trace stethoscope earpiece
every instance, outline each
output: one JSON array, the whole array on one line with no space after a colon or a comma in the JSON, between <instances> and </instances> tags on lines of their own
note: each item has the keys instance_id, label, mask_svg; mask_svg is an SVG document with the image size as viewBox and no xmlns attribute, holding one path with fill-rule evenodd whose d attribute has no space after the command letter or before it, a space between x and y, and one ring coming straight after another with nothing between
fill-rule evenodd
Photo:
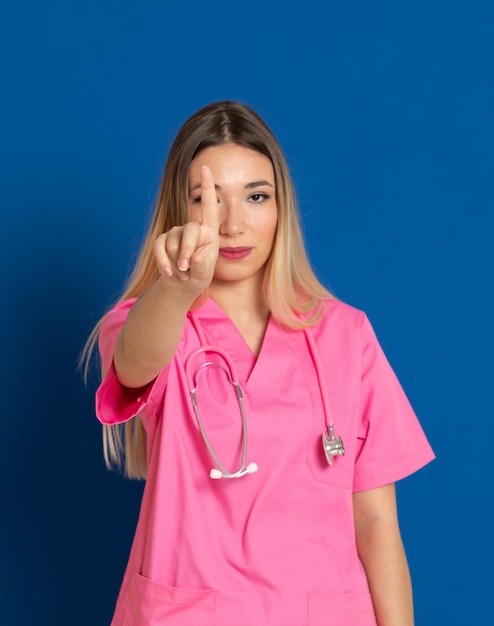
<instances>
[{"instance_id":1,"label":"stethoscope earpiece","mask_svg":"<svg viewBox=\"0 0 494 626\"><path fill-rule=\"evenodd\" d=\"M214 468L210 470L210 478L215 480L223 478L239 478L245 475L254 473L258 471L258 465L254 462L252 462L243 469L238 472L234 473L224 473L219 470L220 469Z\"/></svg>"},{"instance_id":2,"label":"stethoscope earpiece","mask_svg":"<svg viewBox=\"0 0 494 626\"><path fill-rule=\"evenodd\" d=\"M258 465L254 462L251 462L246 468L246 473L251 474L257 472L259 468L258 469Z\"/></svg>"}]
</instances>

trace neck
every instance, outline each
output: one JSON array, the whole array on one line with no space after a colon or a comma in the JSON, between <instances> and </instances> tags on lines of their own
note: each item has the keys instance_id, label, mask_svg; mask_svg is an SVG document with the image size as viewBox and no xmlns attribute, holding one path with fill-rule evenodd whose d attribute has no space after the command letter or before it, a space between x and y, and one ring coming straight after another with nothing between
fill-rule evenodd
<instances>
[{"instance_id":1,"label":"neck","mask_svg":"<svg viewBox=\"0 0 494 626\"><path fill-rule=\"evenodd\" d=\"M237 316L252 318L262 318L267 320L269 314L262 291L262 284L258 281L251 281L248 283L235 283L223 281L213 281L209 288L209 295L214 302L234 321Z\"/></svg>"},{"instance_id":2,"label":"neck","mask_svg":"<svg viewBox=\"0 0 494 626\"><path fill-rule=\"evenodd\" d=\"M258 284L244 284L221 282L214 281L209 287L209 297L220 307L236 326L253 352L258 356L269 318L269 311L262 293L262 286Z\"/></svg>"}]
</instances>

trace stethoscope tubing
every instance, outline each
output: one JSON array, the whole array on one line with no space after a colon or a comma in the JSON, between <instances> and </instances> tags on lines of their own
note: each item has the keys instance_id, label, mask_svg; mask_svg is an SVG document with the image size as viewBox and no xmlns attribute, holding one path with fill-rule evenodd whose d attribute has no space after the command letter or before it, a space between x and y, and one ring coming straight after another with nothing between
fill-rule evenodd
<instances>
[{"instance_id":1,"label":"stethoscope tubing","mask_svg":"<svg viewBox=\"0 0 494 626\"><path fill-rule=\"evenodd\" d=\"M234 363L226 351L217 346L208 345L203 330L194 312L190 312L190 318L199 338L201 345L188 356L185 362L185 372L194 411L201 435L208 450L218 469L212 469L210 473L211 478L238 478L247 474L255 472L258 468L254 462L247 465L247 423L243 395ZM243 439L241 464L237 471L231 472L221 463L207 435L199 409L196 395L198 378L204 370L211 366L222 370L235 390L240 411L242 424L242 435ZM310 329L306 327L303 331L313 361L322 401L325 418L326 431L322 435L323 448L328 464L332 465L334 456L345 454L343 443L340 437L335 437L327 388L323 374L323 367L314 337ZM206 359L198 368L194 368L194 362L199 355L215 354L221 357L228 367Z\"/></svg>"},{"instance_id":2,"label":"stethoscope tubing","mask_svg":"<svg viewBox=\"0 0 494 626\"><path fill-rule=\"evenodd\" d=\"M213 468L210 474L212 478L237 478L256 470L247 471L246 465L247 453L247 422L242 391L238 379L235 366L227 352L218 347L206 344L191 352L185 363L186 376L192 401L193 409L205 444L211 456L219 468L221 476L218 475ZM230 384L234 387L240 411L242 424L242 453L241 464L239 468L236 472L230 472L222 463L216 453L207 435L202 418L200 413L196 395L198 384L198 376L209 367L215 367L223 371L226 375ZM214 354L218 355L225 361L229 368L213 361L206 361L196 369L193 366L196 358L202 354ZM191 373L195 369L195 374Z\"/></svg>"}]
</instances>

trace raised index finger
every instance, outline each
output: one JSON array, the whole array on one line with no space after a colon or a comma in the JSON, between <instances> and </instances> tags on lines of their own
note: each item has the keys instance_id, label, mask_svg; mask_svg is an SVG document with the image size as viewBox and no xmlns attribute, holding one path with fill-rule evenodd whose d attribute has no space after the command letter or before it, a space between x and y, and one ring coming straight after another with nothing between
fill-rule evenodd
<instances>
[{"instance_id":1,"label":"raised index finger","mask_svg":"<svg viewBox=\"0 0 494 626\"><path fill-rule=\"evenodd\" d=\"M208 166L202 166L201 171L201 223L204 225L217 230L219 226L218 219L218 212L217 199L215 185L212 173Z\"/></svg>"}]
</instances>

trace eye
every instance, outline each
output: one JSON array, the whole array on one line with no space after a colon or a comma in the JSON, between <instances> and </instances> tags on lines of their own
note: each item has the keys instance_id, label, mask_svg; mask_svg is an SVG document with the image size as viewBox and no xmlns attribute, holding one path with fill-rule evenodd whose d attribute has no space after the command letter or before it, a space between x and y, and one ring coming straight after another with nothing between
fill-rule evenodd
<instances>
[{"instance_id":1,"label":"eye","mask_svg":"<svg viewBox=\"0 0 494 626\"><path fill-rule=\"evenodd\" d=\"M193 197L190 199L192 203L200 204L201 202L201 196L199 195L200 196Z\"/></svg>"},{"instance_id":2,"label":"eye","mask_svg":"<svg viewBox=\"0 0 494 626\"><path fill-rule=\"evenodd\" d=\"M270 197L268 194L259 192L253 194L249 197L249 201L253 202L254 203L260 203L266 200Z\"/></svg>"}]
</instances>

